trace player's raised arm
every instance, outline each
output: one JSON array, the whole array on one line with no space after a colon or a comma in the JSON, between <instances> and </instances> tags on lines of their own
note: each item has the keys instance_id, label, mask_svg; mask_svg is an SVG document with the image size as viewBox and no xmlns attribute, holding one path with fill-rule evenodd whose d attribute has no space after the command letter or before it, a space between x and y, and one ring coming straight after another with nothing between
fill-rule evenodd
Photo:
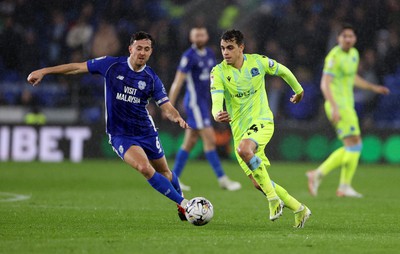
<instances>
[{"instance_id":1,"label":"player's raised arm","mask_svg":"<svg viewBox=\"0 0 400 254\"><path fill-rule=\"evenodd\" d=\"M161 111L162 110L164 115L171 121L179 124L182 128L186 129L190 128L189 126L184 119L180 116L179 112L175 109L169 101L160 106Z\"/></svg>"},{"instance_id":2,"label":"player's raised arm","mask_svg":"<svg viewBox=\"0 0 400 254\"><path fill-rule=\"evenodd\" d=\"M34 86L41 82L41 81L45 75L52 74L63 74L67 75L84 73L88 72L87 62L82 62L80 63L72 63L66 64L50 67L43 68L38 70L36 70L29 74L27 78L27 81Z\"/></svg>"},{"instance_id":3,"label":"player's raised arm","mask_svg":"<svg viewBox=\"0 0 400 254\"><path fill-rule=\"evenodd\" d=\"M356 75L355 78L354 82L356 87L366 90L369 90L376 93L386 95L390 93L390 91L388 88L381 85L374 84L369 82L358 75Z\"/></svg>"}]
</instances>

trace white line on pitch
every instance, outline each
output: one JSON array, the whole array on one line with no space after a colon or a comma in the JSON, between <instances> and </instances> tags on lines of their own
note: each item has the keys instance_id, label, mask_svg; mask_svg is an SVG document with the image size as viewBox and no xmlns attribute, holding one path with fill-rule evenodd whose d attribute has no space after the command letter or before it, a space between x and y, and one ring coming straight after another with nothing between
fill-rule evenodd
<instances>
[{"instance_id":1,"label":"white line on pitch","mask_svg":"<svg viewBox=\"0 0 400 254\"><path fill-rule=\"evenodd\" d=\"M0 192L0 202L14 202L26 200L31 198L31 195L25 195L13 193Z\"/></svg>"}]
</instances>

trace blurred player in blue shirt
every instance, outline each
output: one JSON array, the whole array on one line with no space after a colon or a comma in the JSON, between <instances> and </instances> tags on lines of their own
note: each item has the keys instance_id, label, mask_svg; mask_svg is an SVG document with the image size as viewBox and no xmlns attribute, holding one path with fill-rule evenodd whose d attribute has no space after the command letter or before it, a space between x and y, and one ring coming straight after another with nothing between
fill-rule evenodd
<instances>
[{"instance_id":1,"label":"blurred player in blue shirt","mask_svg":"<svg viewBox=\"0 0 400 254\"><path fill-rule=\"evenodd\" d=\"M188 129L188 125L169 101L166 91L162 82L150 67L146 65L153 51L154 41L149 33L139 32L132 35L129 47L130 56L116 57L105 56L80 63L73 63L44 68L32 72L27 78L28 82L35 86L48 74L77 74L86 73L99 74L104 77L105 88L106 131L109 136L109 141L113 149L124 161L143 175L152 187L178 204L178 213L181 219L184 220L183 208L187 202L183 197L177 176L169 169L153 120L146 108L149 101L152 97L169 120L177 123L183 128Z\"/></svg>"},{"instance_id":2,"label":"blurred player in blue shirt","mask_svg":"<svg viewBox=\"0 0 400 254\"><path fill-rule=\"evenodd\" d=\"M184 104L187 117L187 122L192 129L186 129L183 143L177 154L173 171L179 178L188 159L190 152L200 136L203 140L205 156L211 165L217 178L221 188L233 191L241 188L240 183L230 180L225 174L216 151L215 138L215 133L212 125L210 111L211 102L210 89L210 72L212 68L216 63L215 56L211 49L206 47L209 37L206 27L196 27L191 29L190 34L191 47L183 53L169 94L171 105L175 104L183 84L186 83L186 90L184 98ZM190 190L190 187L181 183L182 190Z\"/></svg>"}]
</instances>

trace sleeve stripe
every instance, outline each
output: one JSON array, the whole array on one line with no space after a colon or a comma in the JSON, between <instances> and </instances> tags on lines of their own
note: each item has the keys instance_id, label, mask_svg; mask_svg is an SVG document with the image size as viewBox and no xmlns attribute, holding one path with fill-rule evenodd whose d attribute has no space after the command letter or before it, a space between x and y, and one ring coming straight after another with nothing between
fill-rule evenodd
<instances>
[{"instance_id":1,"label":"sleeve stripe","mask_svg":"<svg viewBox=\"0 0 400 254\"><path fill-rule=\"evenodd\" d=\"M279 68L279 64L280 63L276 62L277 63L277 67L275 72L274 75L277 75Z\"/></svg>"},{"instance_id":2,"label":"sleeve stripe","mask_svg":"<svg viewBox=\"0 0 400 254\"><path fill-rule=\"evenodd\" d=\"M165 97L157 101L156 102L157 105L160 106L165 103L169 101L169 98L167 97Z\"/></svg>"},{"instance_id":3,"label":"sleeve stripe","mask_svg":"<svg viewBox=\"0 0 400 254\"><path fill-rule=\"evenodd\" d=\"M323 71L323 73L334 77L336 75L334 73L327 71Z\"/></svg>"},{"instance_id":4,"label":"sleeve stripe","mask_svg":"<svg viewBox=\"0 0 400 254\"><path fill-rule=\"evenodd\" d=\"M210 94L220 93L224 93L224 91L222 90L215 90L210 92L212 93Z\"/></svg>"}]
</instances>

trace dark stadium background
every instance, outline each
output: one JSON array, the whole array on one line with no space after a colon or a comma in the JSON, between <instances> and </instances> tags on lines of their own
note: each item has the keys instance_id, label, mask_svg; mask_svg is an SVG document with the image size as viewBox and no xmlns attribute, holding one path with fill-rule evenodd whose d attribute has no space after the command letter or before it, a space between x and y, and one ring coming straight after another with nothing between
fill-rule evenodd
<instances>
[{"instance_id":1,"label":"dark stadium background","mask_svg":"<svg viewBox=\"0 0 400 254\"><path fill-rule=\"evenodd\" d=\"M290 88L279 79L267 77L267 89L271 108L275 114L276 130L268 150L270 160L291 160L322 161L338 143L323 111L322 104L323 98L319 89L319 83L324 56L334 44L339 25L343 22L351 22L357 30L358 40L356 45L361 55L360 74L369 81L383 84L391 89L391 95L384 97L361 91L355 91L356 107L359 114L364 143L364 148L361 160L366 163L400 163L400 2L396 0L345 1L323 0L235 0L214 1L208 0L180 1L140 0L88 1L2 0L0 4L0 161L19 160L29 153L29 160L57 160L61 157L43 156L40 147L46 145L41 137L46 135L57 142L57 147L47 147L50 153L63 154L62 159L70 159L71 141L65 134L67 129L73 127L88 128L91 136L82 142L82 158L104 157L116 158L107 142L104 132L103 82L100 76L83 75L77 76L47 76L39 87L33 88L26 82L27 75L37 68L70 62L77 62L105 55L127 55L127 48L130 36L135 31L144 30L155 36L156 46L149 64L158 74L169 91L181 53L189 46L187 35L190 28L196 25L204 25L209 29L210 43L220 61L219 36L225 29L236 28L242 30L245 35L246 53L262 53L288 66L295 74L305 89L305 97L302 103L294 106L289 104ZM173 156L179 145L177 141L184 133L162 118L154 103L150 103L149 110L155 119L167 156ZM227 125L216 124L220 154L226 158L232 158L232 150ZM45 114L46 125L31 125L25 117L31 112ZM202 158L200 144L191 156ZM182 105L178 103L178 111L183 112Z\"/></svg>"}]
</instances>

